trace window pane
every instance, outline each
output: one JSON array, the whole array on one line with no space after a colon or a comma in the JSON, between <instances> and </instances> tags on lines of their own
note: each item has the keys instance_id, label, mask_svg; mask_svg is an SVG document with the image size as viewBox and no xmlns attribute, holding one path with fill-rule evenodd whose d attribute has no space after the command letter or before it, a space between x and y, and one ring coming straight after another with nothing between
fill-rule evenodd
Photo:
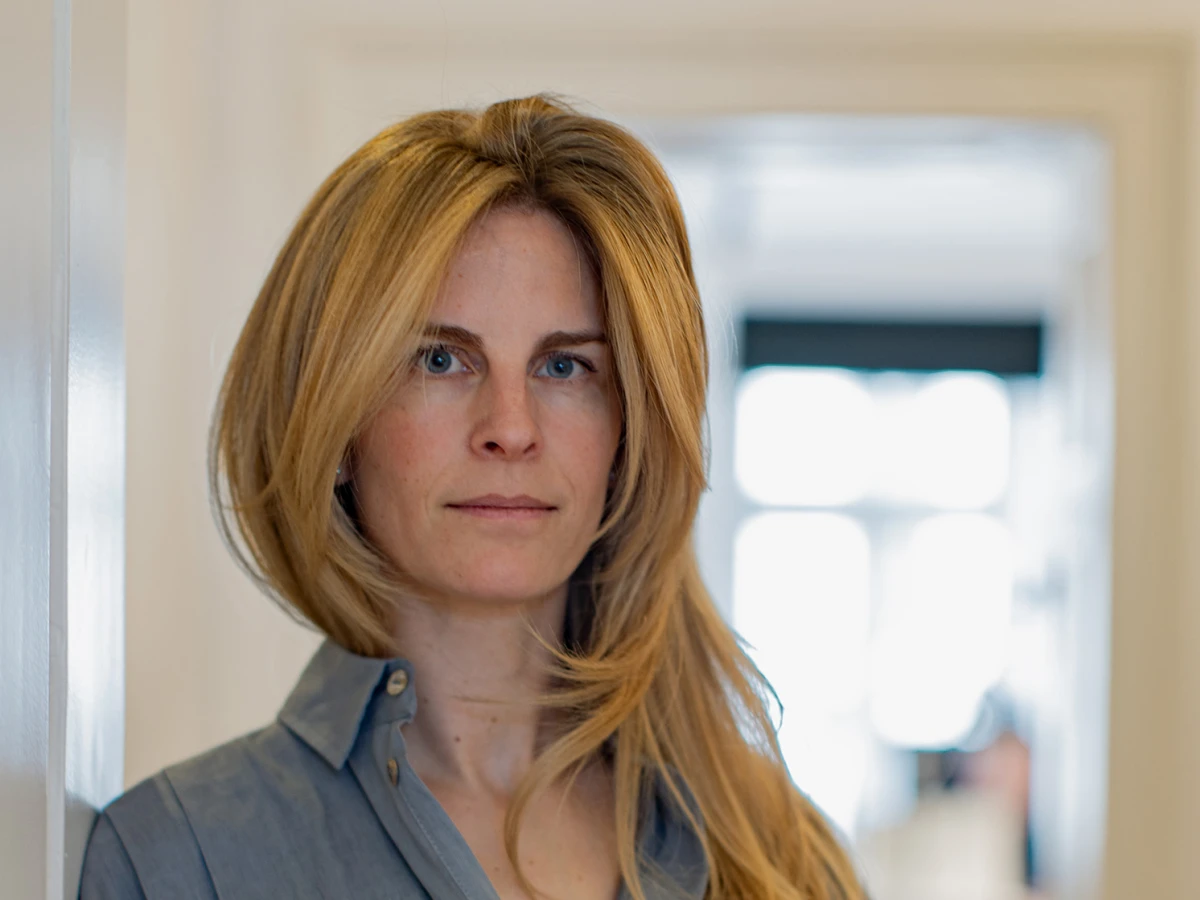
<instances>
[{"instance_id":1,"label":"window pane","mask_svg":"<svg viewBox=\"0 0 1200 900\"><path fill-rule=\"evenodd\" d=\"M957 372L924 377L917 391L893 396L879 404L879 433L875 446L881 448L878 494L898 502L926 504L947 509L979 509L1000 500L1008 483L1010 446L1010 405L1004 382L990 374Z\"/></svg>"},{"instance_id":2,"label":"window pane","mask_svg":"<svg viewBox=\"0 0 1200 900\"><path fill-rule=\"evenodd\" d=\"M870 542L863 526L849 516L827 513L763 513L747 520L735 538L733 625L751 646L751 655L775 689L785 710L779 740L793 778L847 832L852 831L866 776L867 741L859 712L866 698L866 653L869 636Z\"/></svg>"},{"instance_id":3,"label":"window pane","mask_svg":"<svg viewBox=\"0 0 1200 900\"><path fill-rule=\"evenodd\" d=\"M869 621L870 543L864 528L851 517L829 513L777 513L759 514L747 520L736 535L734 568L734 627L753 646L755 659L779 692L783 703L835 712L853 710L865 697L865 668Z\"/></svg>"},{"instance_id":4,"label":"window pane","mask_svg":"<svg viewBox=\"0 0 1200 900\"><path fill-rule=\"evenodd\" d=\"M894 744L926 748L949 747L962 738L972 725L985 692L998 681L1004 672L1010 632L1013 585L1013 551L1010 533L999 519L978 514L955 514L928 518L914 528L909 541L896 555L896 565L884 576L882 608L877 619L871 653L870 717L878 734Z\"/></svg>"},{"instance_id":5,"label":"window pane","mask_svg":"<svg viewBox=\"0 0 1200 900\"><path fill-rule=\"evenodd\" d=\"M875 426L873 404L862 377L845 370L765 367L747 372L740 381L736 407L735 465L738 484L749 497L766 505L840 505L861 498L870 484L876 455L872 440Z\"/></svg>"}]
</instances>

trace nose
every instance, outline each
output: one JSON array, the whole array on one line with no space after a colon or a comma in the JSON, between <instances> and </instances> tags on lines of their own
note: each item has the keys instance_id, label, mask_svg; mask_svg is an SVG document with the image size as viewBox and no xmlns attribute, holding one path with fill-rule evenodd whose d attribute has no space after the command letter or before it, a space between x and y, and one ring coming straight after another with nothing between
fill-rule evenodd
<instances>
[{"instance_id":1,"label":"nose","mask_svg":"<svg viewBox=\"0 0 1200 900\"><path fill-rule=\"evenodd\" d=\"M535 454L540 447L541 439L540 429L535 414L535 399L525 373L502 374L494 370L488 374L479 396L478 414L471 441L472 449L481 456L514 460L523 459Z\"/></svg>"}]
</instances>

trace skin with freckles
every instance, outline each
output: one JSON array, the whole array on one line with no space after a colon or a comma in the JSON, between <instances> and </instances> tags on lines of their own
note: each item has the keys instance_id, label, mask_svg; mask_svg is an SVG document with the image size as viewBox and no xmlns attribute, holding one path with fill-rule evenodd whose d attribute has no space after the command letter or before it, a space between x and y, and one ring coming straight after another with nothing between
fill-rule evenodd
<instances>
[{"instance_id":1,"label":"skin with freckles","mask_svg":"<svg viewBox=\"0 0 1200 900\"><path fill-rule=\"evenodd\" d=\"M566 226L549 212L500 207L473 225L436 301L426 340L393 398L365 429L356 450L353 475L364 529L374 544L421 585L424 595L401 601L396 619L399 653L413 662L419 714L404 730L409 762L448 812L502 898L524 897L503 846L504 812L545 737L546 721L532 700L544 690L545 651L529 633L529 624L550 641L560 640L568 578L587 553L602 515L623 423L596 278ZM554 897L613 899L619 887L611 773L599 761L584 770L571 789L561 785L534 801L521 825L521 859L534 885ZM530 497L534 508L500 509L481 496Z\"/></svg>"},{"instance_id":2,"label":"skin with freckles","mask_svg":"<svg viewBox=\"0 0 1200 900\"><path fill-rule=\"evenodd\" d=\"M560 590L588 548L600 519L622 424L606 343L595 276L580 256L568 229L549 213L503 208L477 222L450 272L432 314L431 330L450 328L450 332L428 340L407 381L367 429L360 444L355 476L365 525L375 543L429 590L438 603L474 615L534 603ZM472 515L453 505L487 494L534 497L552 511L502 516ZM599 338L585 343L538 345L555 332Z\"/></svg>"}]
</instances>

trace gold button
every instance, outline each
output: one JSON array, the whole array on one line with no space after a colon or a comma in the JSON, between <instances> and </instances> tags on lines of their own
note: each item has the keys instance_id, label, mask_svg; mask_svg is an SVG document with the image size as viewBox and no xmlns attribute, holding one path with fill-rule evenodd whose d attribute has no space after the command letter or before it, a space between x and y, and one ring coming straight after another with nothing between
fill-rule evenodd
<instances>
[{"instance_id":1,"label":"gold button","mask_svg":"<svg viewBox=\"0 0 1200 900\"><path fill-rule=\"evenodd\" d=\"M395 787L398 783L398 777L399 773L397 761L393 758L388 760L387 765L387 769L390 782Z\"/></svg>"},{"instance_id":2,"label":"gold button","mask_svg":"<svg viewBox=\"0 0 1200 900\"><path fill-rule=\"evenodd\" d=\"M396 696L403 692L408 684L408 673L403 669L398 669L389 676L387 684L387 692L389 695Z\"/></svg>"}]
</instances>

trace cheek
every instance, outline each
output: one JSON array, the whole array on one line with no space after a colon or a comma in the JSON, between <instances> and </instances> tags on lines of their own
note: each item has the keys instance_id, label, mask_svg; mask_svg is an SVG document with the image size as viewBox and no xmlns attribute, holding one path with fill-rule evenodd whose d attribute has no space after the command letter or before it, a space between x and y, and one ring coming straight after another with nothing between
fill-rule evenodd
<instances>
[{"instance_id":1,"label":"cheek","mask_svg":"<svg viewBox=\"0 0 1200 900\"><path fill-rule=\"evenodd\" d=\"M421 403L415 410L401 404L382 413L364 434L363 443L361 482L366 493L388 498L392 501L401 500L430 481L450 456L450 445L454 439L455 431L445 412Z\"/></svg>"},{"instance_id":2,"label":"cheek","mask_svg":"<svg viewBox=\"0 0 1200 900\"><path fill-rule=\"evenodd\" d=\"M584 398L575 398L569 405L564 401L562 408L553 411L557 441L567 454L566 465L577 473L580 482L579 487L599 492L602 497L608 486L608 473L612 465L619 440L622 422L620 408L615 398L596 392Z\"/></svg>"}]
</instances>

